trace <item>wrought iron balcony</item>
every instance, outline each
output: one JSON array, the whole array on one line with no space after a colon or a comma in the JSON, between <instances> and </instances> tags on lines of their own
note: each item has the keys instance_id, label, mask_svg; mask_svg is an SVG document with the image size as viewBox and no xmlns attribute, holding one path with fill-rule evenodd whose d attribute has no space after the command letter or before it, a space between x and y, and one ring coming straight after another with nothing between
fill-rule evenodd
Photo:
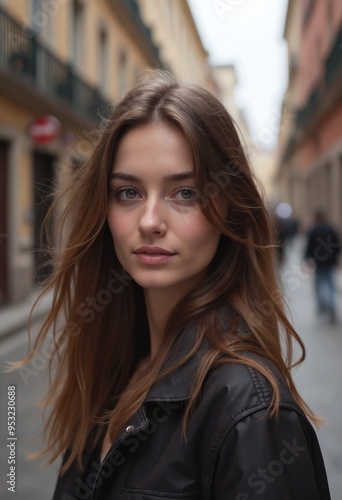
<instances>
[{"instance_id":1,"label":"wrought iron balcony","mask_svg":"<svg viewBox=\"0 0 342 500\"><path fill-rule=\"evenodd\" d=\"M15 74L21 75L28 79L40 90L61 100L72 107L76 111L92 122L98 122L100 118L99 109L102 117L110 107L97 88L93 87L88 84L76 74L72 66L61 61L46 47L38 39L34 32L19 23L0 6L0 65Z\"/></svg>"},{"instance_id":2,"label":"wrought iron balcony","mask_svg":"<svg viewBox=\"0 0 342 500\"><path fill-rule=\"evenodd\" d=\"M304 10L303 17L303 23L304 27L306 26L313 10L314 5L316 0L307 0L307 2L306 6Z\"/></svg>"},{"instance_id":3,"label":"wrought iron balcony","mask_svg":"<svg viewBox=\"0 0 342 500\"><path fill-rule=\"evenodd\" d=\"M325 63L326 67L325 80L328 84L340 74L341 79L342 63L342 24L340 30L338 33L331 51Z\"/></svg>"},{"instance_id":4,"label":"wrought iron balcony","mask_svg":"<svg viewBox=\"0 0 342 500\"><path fill-rule=\"evenodd\" d=\"M297 111L293 130L283 154L283 162L293 153L298 146L301 139L311 133L311 132L326 113L333 108L336 103L341 101L342 97L342 88L341 84L342 78L342 26L337 34L330 52L325 61L325 71L319 83L313 88L309 97L305 105Z\"/></svg>"},{"instance_id":5,"label":"wrought iron balcony","mask_svg":"<svg viewBox=\"0 0 342 500\"><path fill-rule=\"evenodd\" d=\"M325 69L324 76L318 84L314 87L306 104L306 105L297 112L296 122L297 128L303 128L312 122L313 117L319 112L324 102L327 98L332 96L332 87L336 87L339 91L334 93L338 98L341 98L341 84L340 84L342 76L342 25L339 32L338 32L331 50L325 61Z\"/></svg>"},{"instance_id":6,"label":"wrought iron balcony","mask_svg":"<svg viewBox=\"0 0 342 500\"><path fill-rule=\"evenodd\" d=\"M124 0L125 5L130 9L134 17L135 21L139 27L147 41L151 49L159 63L160 67L164 67L160 58L159 47L157 47L153 40L152 36L152 32L150 28L146 25L142 19L139 6L136 0Z\"/></svg>"},{"instance_id":7,"label":"wrought iron balcony","mask_svg":"<svg viewBox=\"0 0 342 500\"><path fill-rule=\"evenodd\" d=\"M319 105L320 101L320 86L316 86L312 91L306 105L302 108L298 110L296 118L296 127L300 128L304 127L310 120L313 114L316 110Z\"/></svg>"}]
</instances>

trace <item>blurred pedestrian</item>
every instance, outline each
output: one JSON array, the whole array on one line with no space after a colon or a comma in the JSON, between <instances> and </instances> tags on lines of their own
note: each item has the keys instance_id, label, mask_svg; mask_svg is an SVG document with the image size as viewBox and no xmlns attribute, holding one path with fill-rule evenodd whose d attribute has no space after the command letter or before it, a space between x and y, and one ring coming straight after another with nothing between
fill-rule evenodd
<instances>
[{"instance_id":1,"label":"blurred pedestrian","mask_svg":"<svg viewBox=\"0 0 342 500\"><path fill-rule=\"evenodd\" d=\"M332 324L336 321L336 301L335 270L340 249L340 241L336 229L327 220L324 210L317 210L314 214L314 224L309 230L308 234L305 258L313 263L315 270L315 292L317 304L317 311L319 315L327 313Z\"/></svg>"},{"instance_id":2,"label":"blurred pedestrian","mask_svg":"<svg viewBox=\"0 0 342 500\"><path fill-rule=\"evenodd\" d=\"M287 234L286 231L286 220L276 215L274 217L274 222L276 242L276 252L278 264L281 266L283 265L285 258L285 251Z\"/></svg>"},{"instance_id":3,"label":"blurred pedestrian","mask_svg":"<svg viewBox=\"0 0 342 500\"><path fill-rule=\"evenodd\" d=\"M273 214L273 220L276 239L276 253L278 262L281 267L284 263L286 255L286 249L288 245L292 242L298 231L299 222L293 215L293 211L291 206L285 202L280 202L276 207Z\"/></svg>"},{"instance_id":4,"label":"blurred pedestrian","mask_svg":"<svg viewBox=\"0 0 342 500\"><path fill-rule=\"evenodd\" d=\"M127 499L190 498L201 500L240 498L330 500L324 465L314 429L307 418L320 422L296 391L290 369L305 357L305 347L284 313L282 295L276 284L270 221L230 115L215 97L199 86L179 83L170 75L158 71L130 91L117 106L103 129L99 143L70 188L66 210L68 238L49 287L55 287L52 309L26 362L33 358L52 328L56 336L62 313L66 325L57 338L51 361L55 377L47 398L51 411L47 427L49 437L46 451L53 452L52 459L65 455L53 500L91 498L105 500ZM292 358L293 341L302 349L302 356L295 364Z\"/></svg>"}]
</instances>

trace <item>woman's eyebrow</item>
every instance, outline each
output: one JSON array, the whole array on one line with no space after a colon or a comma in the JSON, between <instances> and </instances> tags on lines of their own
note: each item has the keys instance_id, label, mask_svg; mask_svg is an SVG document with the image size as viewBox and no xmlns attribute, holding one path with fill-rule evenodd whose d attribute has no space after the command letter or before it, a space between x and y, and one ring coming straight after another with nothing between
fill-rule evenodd
<instances>
[{"instance_id":1,"label":"woman's eyebrow","mask_svg":"<svg viewBox=\"0 0 342 500\"><path fill-rule=\"evenodd\" d=\"M190 171L188 172L184 172L173 174L167 175L162 178L163 182L168 183L166 182L178 181L187 179L194 178L194 173ZM110 180L113 179L120 179L130 181L142 182L142 179L140 177L125 173L121 172L113 172L110 176Z\"/></svg>"}]
</instances>

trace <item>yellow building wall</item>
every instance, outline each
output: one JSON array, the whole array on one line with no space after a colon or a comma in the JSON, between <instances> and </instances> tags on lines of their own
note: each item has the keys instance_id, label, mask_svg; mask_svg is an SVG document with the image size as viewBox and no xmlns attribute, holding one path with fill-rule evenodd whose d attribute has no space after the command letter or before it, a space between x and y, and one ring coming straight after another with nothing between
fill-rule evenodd
<instances>
[{"instance_id":1,"label":"yellow building wall","mask_svg":"<svg viewBox=\"0 0 342 500\"><path fill-rule=\"evenodd\" d=\"M148 60L139 46L129 35L118 19L114 9L110 6L106 0L84 0L83 5L83 29L80 56L80 60L76 62L76 73L94 87L102 87L98 70L99 64L99 42L100 30L105 29L107 36L107 79L105 87L104 97L112 101L117 99L120 94L118 82L120 50L124 50L127 56L127 87L131 86L135 79L137 71L145 68L148 64ZM35 29L38 33L37 38L45 45L52 50L55 56L66 63L72 63L71 51L72 47L72 1L52 2L43 3L41 11L31 14L31 0L17 0L13 2L6 2L7 11L20 22Z\"/></svg>"},{"instance_id":2,"label":"yellow building wall","mask_svg":"<svg viewBox=\"0 0 342 500\"><path fill-rule=\"evenodd\" d=\"M83 8L83 29L80 54L81 58L76 64L79 75L95 86L100 86L98 66L99 62L99 33L101 28L105 29L107 36L108 72L107 76L106 95L109 99L116 99L119 93L118 80L120 50L124 49L128 58L127 80L129 86L133 83L138 70L148 66L148 58L144 55L143 50L128 34L117 17L115 10L106 0L84 0L81 4ZM138 0L143 21L152 29L154 42L161 48L161 57L177 77L192 80L205 85L207 80L207 54L200 39L186 0ZM32 26L39 39L52 50L54 54L64 62L72 62L72 17L73 1L42 2L40 11L32 13L32 0L22 0L8 1L2 0L9 13L27 26Z\"/></svg>"},{"instance_id":3,"label":"yellow building wall","mask_svg":"<svg viewBox=\"0 0 342 500\"><path fill-rule=\"evenodd\" d=\"M129 37L125 29L119 22L112 8L107 4L106 0L99 0L98 4L92 4L93 13L89 8L89 17L92 16L92 25L88 27L92 32L92 44L89 40L89 55L88 78L97 86L101 86L98 69L98 59L99 35L100 27L105 28L108 38L107 43L108 67L107 82L105 96L111 101L115 101L120 97L119 78L120 67L119 62L120 51L124 50L127 57L127 89L134 83L136 68L143 69L148 65L147 59L139 48L136 42Z\"/></svg>"},{"instance_id":4,"label":"yellow building wall","mask_svg":"<svg viewBox=\"0 0 342 500\"><path fill-rule=\"evenodd\" d=\"M25 214L29 213L32 203L32 193L31 189L32 183L32 162L30 153L24 146L20 151L19 162L19 177L17 181L19 184L19 200L10 200L11 203L15 202L17 206L19 221L19 228L20 236L24 238L25 240L32 237L31 226L25 220ZM0 123L6 123L7 128L10 130L20 130L25 134L28 125L33 118L21 108L12 102L0 95Z\"/></svg>"},{"instance_id":5,"label":"yellow building wall","mask_svg":"<svg viewBox=\"0 0 342 500\"><path fill-rule=\"evenodd\" d=\"M22 0L10 1L6 0L8 1L2 1L1 3L6 9L9 13L11 15L15 17L25 24L28 25L29 23L29 19L30 15L29 11L30 3L28 0Z\"/></svg>"},{"instance_id":6,"label":"yellow building wall","mask_svg":"<svg viewBox=\"0 0 342 500\"><path fill-rule=\"evenodd\" d=\"M139 0L142 15L146 23L152 28L154 41L160 47L162 58L178 78L189 79L205 86L207 77L207 66L206 61L208 55L200 41L198 33L187 4L185 0L167 0L163 1L157 0Z\"/></svg>"}]
</instances>

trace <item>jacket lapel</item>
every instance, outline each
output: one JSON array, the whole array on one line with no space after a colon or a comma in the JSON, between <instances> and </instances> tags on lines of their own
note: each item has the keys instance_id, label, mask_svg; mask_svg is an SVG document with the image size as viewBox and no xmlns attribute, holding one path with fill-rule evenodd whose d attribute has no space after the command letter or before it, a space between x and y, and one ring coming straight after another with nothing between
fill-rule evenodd
<instances>
[{"instance_id":1,"label":"jacket lapel","mask_svg":"<svg viewBox=\"0 0 342 500\"><path fill-rule=\"evenodd\" d=\"M175 401L186 400L190 398L193 392L193 388L196 374L203 352L207 349L207 343L205 340L198 351L189 359L173 372L152 386L145 399L144 403L152 401ZM173 349L170 360L166 366L171 366L179 361L189 354L196 340L196 332L194 326L189 326L183 331Z\"/></svg>"}]
</instances>

